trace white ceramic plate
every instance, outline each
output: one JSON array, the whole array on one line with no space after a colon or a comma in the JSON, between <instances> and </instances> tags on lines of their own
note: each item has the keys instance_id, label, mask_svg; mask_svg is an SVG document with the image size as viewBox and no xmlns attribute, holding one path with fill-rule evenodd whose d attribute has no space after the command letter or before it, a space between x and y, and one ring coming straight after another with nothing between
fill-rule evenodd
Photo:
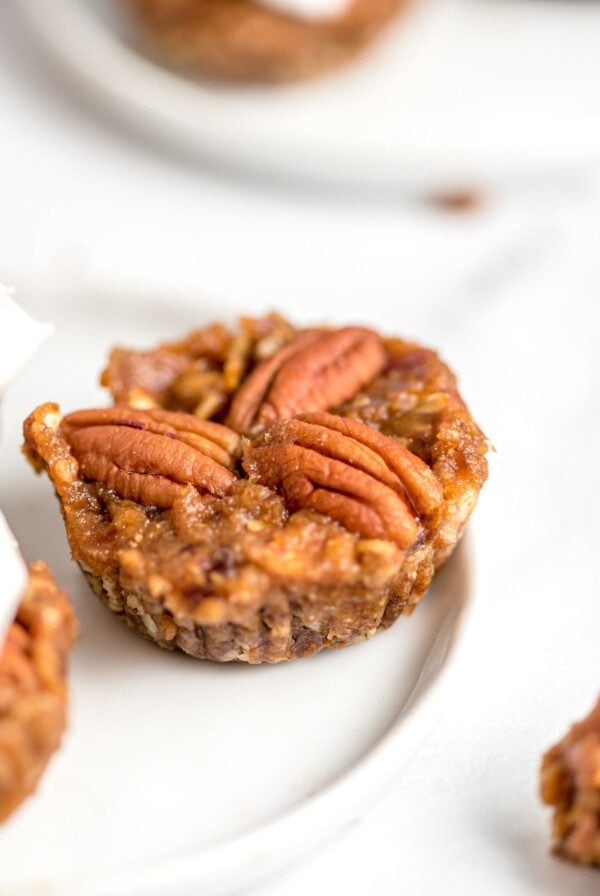
<instances>
[{"instance_id":1,"label":"white ceramic plate","mask_svg":"<svg viewBox=\"0 0 600 896\"><path fill-rule=\"evenodd\" d=\"M600 3L590 0L415 0L413 10L395 24L361 59L341 72L307 84L275 88L232 87L196 81L156 65L136 48L122 19L119 0L18 0L33 28L78 83L125 120L204 158L277 176L428 191L488 185L517 176L531 176L550 167L581 163L600 154L600 52Z\"/></svg>"},{"instance_id":2,"label":"white ceramic plate","mask_svg":"<svg viewBox=\"0 0 600 896\"><path fill-rule=\"evenodd\" d=\"M107 400L95 383L108 345L120 340L144 343L203 322L202 314L172 306L160 309L106 299L53 309L56 332L7 393L2 410L1 502L28 559L43 558L51 564L59 581L70 589L81 624L81 636L73 654L71 719L64 746L52 762L36 794L0 832L0 895L5 896L170 896L223 894L284 865L352 820L399 769L429 731L442 708L442 694L462 630L472 585L464 546L457 553L415 614L364 644L277 666L218 665L163 651L127 630L93 595L70 559L57 505L46 477L37 480L19 453L21 420L40 401L58 398L66 410ZM44 309L28 307L43 319Z\"/></svg>"}]
</instances>

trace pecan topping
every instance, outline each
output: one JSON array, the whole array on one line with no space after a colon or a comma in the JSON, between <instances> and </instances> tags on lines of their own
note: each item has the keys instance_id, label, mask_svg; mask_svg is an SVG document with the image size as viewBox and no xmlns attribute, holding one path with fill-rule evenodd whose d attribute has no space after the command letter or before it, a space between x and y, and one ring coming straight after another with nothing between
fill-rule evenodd
<instances>
[{"instance_id":1,"label":"pecan topping","mask_svg":"<svg viewBox=\"0 0 600 896\"><path fill-rule=\"evenodd\" d=\"M266 486L279 489L290 510L307 508L331 517L352 531L367 538L381 538L393 541L403 548L411 547L418 535L417 514L429 515L442 501L442 486L429 467L397 441L357 421L319 412L274 425L246 448L243 464L250 477Z\"/></svg>"},{"instance_id":2,"label":"pecan topping","mask_svg":"<svg viewBox=\"0 0 600 896\"><path fill-rule=\"evenodd\" d=\"M272 357L258 365L242 385L233 401L226 421L229 426L239 432L248 432L255 422L270 423L306 412L325 410L354 396L357 391L379 374L386 364L386 354L381 338L370 330L357 327L348 327L334 331L306 330L299 333L295 340L278 351Z\"/></svg>"},{"instance_id":3,"label":"pecan topping","mask_svg":"<svg viewBox=\"0 0 600 896\"><path fill-rule=\"evenodd\" d=\"M79 411L68 415L62 420L60 428L78 462L80 475L85 479L95 481L113 489L121 497L146 505L170 507L189 485L195 487L199 492L222 495L229 491L237 478L231 468L239 448L239 436L228 428L216 423L200 420L189 414L152 409L145 411L116 406L112 408Z\"/></svg>"}]
</instances>

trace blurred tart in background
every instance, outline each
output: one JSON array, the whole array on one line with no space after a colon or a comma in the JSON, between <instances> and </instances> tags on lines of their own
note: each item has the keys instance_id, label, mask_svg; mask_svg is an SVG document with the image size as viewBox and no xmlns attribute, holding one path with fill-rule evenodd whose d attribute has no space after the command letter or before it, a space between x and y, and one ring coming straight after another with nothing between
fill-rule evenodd
<instances>
[{"instance_id":1,"label":"blurred tart in background","mask_svg":"<svg viewBox=\"0 0 600 896\"><path fill-rule=\"evenodd\" d=\"M600 698L587 717L572 726L564 738L550 749L543 757L541 773L541 794L543 801L554 809L552 830L553 836L553 849L556 854L571 861L584 864L600 866Z\"/></svg>"},{"instance_id":2,"label":"blurred tart in background","mask_svg":"<svg viewBox=\"0 0 600 896\"><path fill-rule=\"evenodd\" d=\"M67 659L77 631L77 626L68 597L57 585L48 567L40 561L30 565L24 592L21 596L15 617L5 633L0 652L0 822L5 820L35 788L50 758L59 746L66 724L68 691L66 677Z\"/></svg>"},{"instance_id":3,"label":"blurred tart in background","mask_svg":"<svg viewBox=\"0 0 600 896\"><path fill-rule=\"evenodd\" d=\"M48 567L41 561L26 567L15 538L0 511L0 567L2 574L0 585L0 822L4 821L35 788L50 757L58 747L65 727L67 702L66 665L69 652L75 637L77 626L68 597L57 585ZM51 325L39 323L17 304L10 290L0 284L0 399L4 389L53 329Z\"/></svg>"},{"instance_id":4,"label":"blurred tart in background","mask_svg":"<svg viewBox=\"0 0 600 896\"><path fill-rule=\"evenodd\" d=\"M368 44L381 29L405 4L407 0L259 0L150 0L125 0L140 24L148 45L172 64L225 79L253 82L276 82L307 78L333 68L351 59Z\"/></svg>"}]
</instances>

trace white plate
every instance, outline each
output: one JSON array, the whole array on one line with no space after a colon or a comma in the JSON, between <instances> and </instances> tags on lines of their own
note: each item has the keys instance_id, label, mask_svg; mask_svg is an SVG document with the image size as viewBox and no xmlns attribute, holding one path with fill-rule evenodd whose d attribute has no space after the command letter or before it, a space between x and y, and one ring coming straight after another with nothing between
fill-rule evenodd
<instances>
[{"instance_id":1,"label":"white plate","mask_svg":"<svg viewBox=\"0 0 600 896\"><path fill-rule=\"evenodd\" d=\"M582 162L600 154L600 54L598 50L600 4L591 0L416 0L412 11L398 21L366 55L338 74L298 86L274 88L239 88L195 81L156 65L137 50L119 13L119 0L18 0L36 32L82 86L125 120L204 158L277 176L429 191L490 184L519 175L533 175L548 167Z\"/></svg>"},{"instance_id":2,"label":"white plate","mask_svg":"<svg viewBox=\"0 0 600 896\"><path fill-rule=\"evenodd\" d=\"M442 694L461 631L472 587L465 548L459 550L416 613L363 645L277 666L218 665L163 651L127 630L93 595L70 559L56 502L46 478L36 479L19 452L21 420L41 400L58 399L68 409L107 400L95 384L108 345L118 340L146 342L204 321L193 311L102 301L54 309L56 332L5 396L1 452L2 504L29 560L40 557L51 563L59 581L70 589L82 628L71 666L72 698L71 719L64 746L52 762L36 794L0 832L0 895L104 896L220 894L274 871L351 821L398 770L430 730L442 708Z\"/></svg>"}]
</instances>

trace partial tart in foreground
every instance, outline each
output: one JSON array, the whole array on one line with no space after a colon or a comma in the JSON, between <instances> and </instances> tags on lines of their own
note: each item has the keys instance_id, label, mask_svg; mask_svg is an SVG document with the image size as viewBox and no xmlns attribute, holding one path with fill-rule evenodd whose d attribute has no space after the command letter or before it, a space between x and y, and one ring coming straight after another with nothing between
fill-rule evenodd
<instances>
[{"instance_id":1,"label":"partial tart in foreground","mask_svg":"<svg viewBox=\"0 0 600 896\"><path fill-rule=\"evenodd\" d=\"M554 809L553 822L553 848L555 853L571 861L600 867L600 698L589 715L581 721L574 724L564 738L549 750L543 757L541 773L541 793L543 801Z\"/></svg>"},{"instance_id":2,"label":"partial tart in foreground","mask_svg":"<svg viewBox=\"0 0 600 896\"><path fill-rule=\"evenodd\" d=\"M146 351L115 349L102 379L117 401L114 407L79 411L63 416L56 404L41 405L24 421L25 451L37 470L46 469L59 498L72 552L100 598L131 626L166 649L179 648L195 657L221 661L274 662L312 654L325 647L343 647L371 636L414 608L459 540L487 475L486 440L462 401L452 373L432 350L360 327L298 329L276 315L260 319L242 319L234 330L218 324Z\"/></svg>"},{"instance_id":3,"label":"partial tart in foreground","mask_svg":"<svg viewBox=\"0 0 600 896\"><path fill-rule=\"evenodd\" d=\"M0 822L5 820L35 788L50 758L59 746L66 722L67 698L66 668L68 656L76 634L76 622L66 593L58 588L50 570L42 561L30 565L28 583L17 612L0 652Z\"/></svg>"},{"instance_id":4,"label":"partial tart in foreground","mask_svg":"<svg viewBox=\"0 0 600 896\"><path fill-rule=\"evenodd\" d=\"M326 0L303 2L296 0L156 0L125 0L136 19L149 46L169 62L187 69L230 80L253 82L280 82L307 78L332 69L352 59L364 49L405 4L405 0Z\"/></svg>"}]
</instances>

